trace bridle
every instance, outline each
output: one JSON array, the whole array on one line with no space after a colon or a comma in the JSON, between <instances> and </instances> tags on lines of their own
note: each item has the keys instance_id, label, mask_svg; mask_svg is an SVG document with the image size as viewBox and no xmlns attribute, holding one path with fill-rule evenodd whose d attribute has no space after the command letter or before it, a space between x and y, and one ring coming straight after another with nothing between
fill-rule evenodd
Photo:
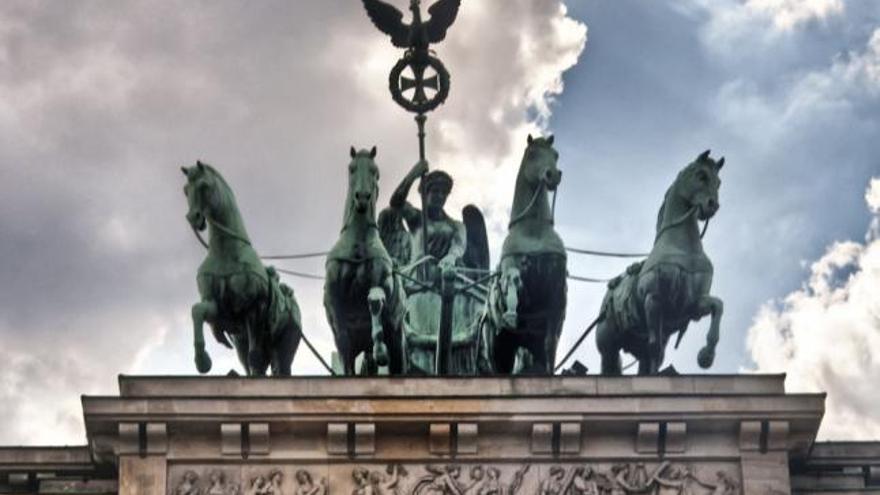
<instances>
[{"instance_id":1,"label":"bridle","mask_svg":"<svg viewBox=\"0 0 880 495\"><path fill-rule=\"evenodd\" d=\"M508 225L508 229L524 219L526 216L536 204L538 198L541 192L547 190L547 186L545 180L541 179L532 196L528 204L517 214L513 216ZM553 193L551 213L549 221L552 226L555 222L555 213L556 197L559 189L555 189Z\"/></svg>"},{"instance_id":2,"label":"bridle","mask_svg":"<svg viewBox=\"0 0 880 495\"><path fill-rule=\"evenodd\" d=\"M693 206L679 217L674 220L673 221L663 225L657 232L655 236L655 243L664 232L683 223L688 220L697 212L698 206ZM708 228L711 217L706 219L702 230L700 234L700 240L704 237Z\"/></svg>"},{"instance_id":3,"label":"bridle","mask_svg":"<svg viewBox=\"0 0 880 495\"><path fill-rule=\"evenodd\" d=\"M206 222L218 230L237 240L242 242L248 246L252 246L250 240L234 231L230 228L212 218L206 213L203 212ZM211 248L209 245L204 239L198 229L191 223L189 223L196 237L206 250Z\"/></svg>"}]
</instances>

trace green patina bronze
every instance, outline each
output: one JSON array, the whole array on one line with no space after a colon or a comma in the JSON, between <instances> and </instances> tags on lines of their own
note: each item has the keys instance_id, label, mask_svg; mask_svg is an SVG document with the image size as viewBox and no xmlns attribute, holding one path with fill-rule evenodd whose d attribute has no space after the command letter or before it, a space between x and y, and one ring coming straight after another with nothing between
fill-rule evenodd
<instances>
[{"instance_id":1,"label":"green patina bronze","mask_svg":"<svg viewBox=\"0 0 880 495\"><path fill-rule=\"evenodd\" d=\"M292 361L302 336L300 312L291 288L279 282L278 275L272 267L264 267L251 244L231 189L221 175L210 165L199 162L194 167L181 167L187 181L184 188L189 208L186 218L208 252L198 270L197 281L201 301L193 305L192 310L196 367L201 374L211 370L212 362L205 348L203 323L210 324L215 338L222 344L236 350L240 361L248 375L265 375L270 366L274 375L290 375ZM206 244L198 232L209 231L209 240Z\"/></svg>"},{"instance_id":2,"label":"green patina bronze","mask_svg":"<svg viewBox=\"0 0 880 495\"><path fill-rule=\"evenodd\" d=\"M698 220L708 221L718 210L719 173L725 159L713 160L706 151L682 170L666 194L658 215L654 246L647 259L629 267L626 272L611 281L599 316L596 338L602 361L602 374L613 375L621 373L620 350L633 354L639 361L639 374L656 374L660 370L669 338L678 332L677 345L690 322L711 314L711 321L705 345L698 354L698 364L703 368L710 367L714 358L723 306L719 298L710 295L713 273L713 265L703 250Z\"/></svg>"},{"instance_id":3,"label":"green patina bronze","mask_svg":"<svg viewBox=\"0 0 880 495\"><path fill-rule=\"evenodd\" d=\"M341 236L327 256L324 292L324 306L334 337L344 374L376 374L380 367L387 366L391 374L400 374L403 370L403 352L401 348L401 328L404 308L402 287L399 278L393 273L393 262L379 235L375 207L378 194L379 169L375 163L376 149L356 151L352 146L350 153L352 159L348 166L348 190ZM362 368L355 369L357 357L362 354L364 358Z\"/></svg>"},{"instance_id":4,"label":"green patina bronze","mask_svg":"<svg viewBox=\"0 0 880 495\"><path fill-rule=\"evenodd\" d=\"M561 173L557 167L558 153L553 147L554 136L533 139L530 135L517 177L508 235L504 242L498 270L499 276L492 285L483 326L483 359L481 363L484 372L552 374L557 345L565 315L566 303L566 252L563 242L554 229L553 214L548 192L554 192L561 181Z\"/></svg>"},{"instance_id":5,"label":"green patina bronze","mask_svg":"<svg viewBox=\"0 0 880 495\"><path fill-rule=\"evenodd\" d=\"M488 269L489 257L485 223L479 209L472 205L465 206L462 213L463 221L455 220L446 213L445 205L453 184L452 178L443 171L427 172L427 162L419 161L402 180L392 196L389 207L380 214L381 236L389 250L395 253L396 266L412 280L405 285L407 294L403 344L405 372L409 374L436 374L441 367L443 374L465 375L476 374L479 341L478 322L483 306L483 298L479 293L480 287L467 288L463 275ZM420 192L424 200L423 212L407 201L413 183L421 177ZM438 356L446 356L446 362L438 363ZM443 345L449 345L448 353L442 349ZM448 328L449 336L441 335Z\"/></svg>"}]
</instances>

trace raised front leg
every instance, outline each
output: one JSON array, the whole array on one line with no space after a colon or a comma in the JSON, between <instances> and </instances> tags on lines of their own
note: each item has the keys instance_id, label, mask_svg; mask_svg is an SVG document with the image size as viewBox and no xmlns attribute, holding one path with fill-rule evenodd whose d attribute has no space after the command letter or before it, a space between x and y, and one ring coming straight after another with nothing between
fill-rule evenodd
<instances>
[{"instance_id":1,"label":"raised front leg","mask_svg":"<svg viewBox=\"0 0 880 495\"><path fill-rule=\"evenodd\" d=\"M710 327L706 339L706 345L699 351L697 359L699 366L704 369L711 367L714 361L715 353L715 349L719 340L719 333L720 323L723 312L723 303L721 299L710 295L701 296L697 309L697 316L694 321L707 315L711 315Z\"/></svg>"},{"instance_id":2,"label":"raised front leg","mask_svg":"<svg viewBox=\"0 0 880 495\"><path fill-rule=\"evenodd\" d=\"M387 366L389 361L388 350L384 340L384 330L382 322L382 313L385 307L386 297L384 289L380 287L372 287L368 294L368 301L371 318L371 330L373 346L373 357L377 366Z\"/></svg>"},{"instance_id":3,"label":"raised front leg","mask_svg":"<svg viewBox=\"0 0 880 495\"><path fill-rule=\"evenodd\" d=\"M195 356L195 363L198 371L203 374L209 372L212 366L212 361L205 348L205 343L203 327L205 322L211 322L216 320L217 314L217 305L212 301L207 300L194 304L191 311L192 315Z\"/></svg>"}]
</instances>

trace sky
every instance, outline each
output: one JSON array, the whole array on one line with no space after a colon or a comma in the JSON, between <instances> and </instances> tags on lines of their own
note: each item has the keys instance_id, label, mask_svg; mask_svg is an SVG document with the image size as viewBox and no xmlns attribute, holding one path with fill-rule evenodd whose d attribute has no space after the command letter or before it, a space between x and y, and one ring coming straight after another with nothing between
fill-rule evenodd
<instances>
[{"instance_id":1,"label":"sky","mask_svg":"<svg viewBox=\"0 0 880 495\"><path fill-rule=\"evenodd\" d=\"M528 135L554 133L562 176L555 223L567 245L578 248L636 252L649 251L661 198L679 170L706 149L726 158L718 212L705 235L705 250L716 266L712 293L725 301L718 356L711 373L785 372L790 392L828 392L822 439L880 439L880 397L872 386L880 375L880 28L880 4L874 0L464 0L457 21L436 51L453 75L449 101L428 117L427 153L432 167L446 170L456 179L448 210L454 217L466 203L476 203L486 215L494 257L506 230L515 175ZM418 156L413 118L393 104L387 90L387 73L400 55L368 21L358 1L342 1L0 2L0 282L0 418L0 444L83 444L80 394L114 394L118 374L193 374L190 307L198 298L194 274L205 253L188 228L181 167L203 160L217 167L232 186L255 248L264 255L322 251L334 243L341 225L349 147L378 148L381 205ZM322 282L288 277L303 312L304 331L326 357L334 348L321 304ZM605 286L571 281L560 352L567 350L597 313ZM695 361L709 323L692 324L679 349L668 351L667 360L683 373L702 373ZM571 255L570 274L604 278L621 273L628 261ZM238 367L233 354L209 342L216 375ZM303 346L294 363L294 374L321 374L317 360ZM278 263L279 267L321 275L322 259ZM576 355L594 372L600 367L592 337Z\"/></svg>"}]
</instances>

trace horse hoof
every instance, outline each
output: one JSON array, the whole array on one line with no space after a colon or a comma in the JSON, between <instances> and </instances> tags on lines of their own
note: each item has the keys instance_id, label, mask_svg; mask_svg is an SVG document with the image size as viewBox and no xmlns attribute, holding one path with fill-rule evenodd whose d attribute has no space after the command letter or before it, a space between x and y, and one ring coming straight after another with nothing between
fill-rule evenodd
<instances>
[{"instance_id":1,"label":"horse hoof","mask_svg":"<svg viewBox=\"0 0 880 495\"><path fill-rule=\"evenodd\" d=\"M715 352L713 348L708 347L703 347L699 352L697 358L698 364L701 368L706 369L710 368L714 362Z\"/></svg>"},{"instance_id":2,"label":"horse hoof","mask_svg":"<svg viewBox=\"0 0 880 495\"><path fill-rule=\"evenodd\" d=\"M378 367L379 366L388 366L389 363L387 347L384 343L379 343L375 345L374 352L374 359Z\"/></svg>"},{"instance_id":3,"label":"horse hoof","mask_svg":"<svg viewBox=\"0 0 880 495\"><path fill-rule=\"evenodd\" d=\"M199 373L203 374L207 373L211 370L212 366L212 361L210 357L204 349L196 349L195 360L196 367Z\"/></svg>"}]
</instances>

